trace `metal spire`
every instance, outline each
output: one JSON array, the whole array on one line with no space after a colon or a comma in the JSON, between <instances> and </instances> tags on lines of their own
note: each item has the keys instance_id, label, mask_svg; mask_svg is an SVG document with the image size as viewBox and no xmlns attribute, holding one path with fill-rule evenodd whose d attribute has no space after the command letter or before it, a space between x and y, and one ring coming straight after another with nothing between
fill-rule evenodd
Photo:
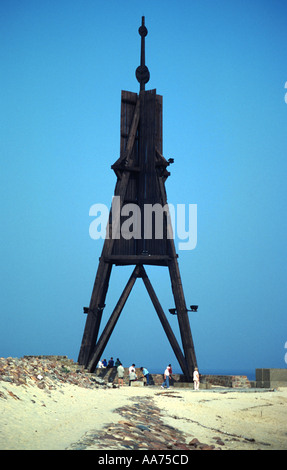
<instances>
[{"instance_id":1,"label":"metal spire","mask_svg":"<svg viewBox=\"0 0 287 470\"><path fill-rule=\"evenodd\" d=\"M149 69L148 68L145 64L145 37L148 33L148 31L146 27L145 26L145 18L146 17L142 16L142 24L138 30L141 37L141 64L136 70L136 77L138 81L140 84L140 91L145 90L145 84L149 81L150 77Z\"/></svg>"}]
</instances>

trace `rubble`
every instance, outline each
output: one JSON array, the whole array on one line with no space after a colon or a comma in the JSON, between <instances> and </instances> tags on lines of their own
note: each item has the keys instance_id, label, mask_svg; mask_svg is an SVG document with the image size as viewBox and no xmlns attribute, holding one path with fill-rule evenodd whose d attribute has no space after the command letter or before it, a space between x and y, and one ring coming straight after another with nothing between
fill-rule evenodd
<instances>
[{"instance_id":1,"label":"rubble","mask_svg":"<svg viewBox=\"0 0 287 470\"><path fill-rule=\"evenodd\" d=\"M114 386L108 383L104 380L89 373L81 366L65 356L25 356L22 358L0 358L0 381L13 384L19 386L36 386L41 389L49 391L57 388L63 384L70 384L86 388L109 388ZM1 391L0 398L5 398L5 394Z\"/></svg>"},{"instance_id":2,"label":"rubble","mask_svg":"<svg viewBox=\"0 0 287 470\"><path fill-rule=\"evenodd\" d=\"M164 423L161 415L161 411L154 403L152 397L135 397L131 400L134 402L131 406L124 406L115 410L116 413L121 415L122 419L115 423L111 423L107 425L101 430L94 431L92 430L87 433L77 442L70 445L66 450L139 450L160 451L165 450L180 451L203 450L221 450L216 441L215 445L202 443L196 438L191 440L181 431L171 426Z\"/></svg>"}]
</instances>

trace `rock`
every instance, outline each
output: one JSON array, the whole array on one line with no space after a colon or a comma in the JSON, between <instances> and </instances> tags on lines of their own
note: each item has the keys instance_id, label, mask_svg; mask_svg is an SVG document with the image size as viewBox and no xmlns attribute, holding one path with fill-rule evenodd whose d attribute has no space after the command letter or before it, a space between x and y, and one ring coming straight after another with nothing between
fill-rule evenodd
<instances>
[{"instance_id":1,"label":"rock","mask_svg":"<svg viewBox=\"0 0 287 470\"><path fill-rule=\"evenodd\" d=\"M99 377L92 377L91 380L100 385L104 385L105 383L104 379L103 379Z\"/></svg>"},{"instance_id":2,"label":"rock","mask_svg":"<svg viewBox=\"0 0 287 470\"><path fill-rule=\"evenodd\" d=\"M191 446L197 447L200 443L198 439L197 438L193 438L189 443L188 445Z\"/></svg>"},{"instance_id":3,"label":"rock","mask_svg":"<svg viewBox=\"0 0 287 470\"><path fill-rule=\"evenodd\" d=\"M216 443L219 445L224 446L225 444L220 438L216 440Z\"/></svg>"},{"instance_id":4,"label":"rock","mask_svg":"<svg viewBox=\"0 0 287 470\"><path fill-rule=\"evenodd\" d=\"M37 387L40 389L44 389L46 386L44 382L39 382L41 383L37 384Z\"/></svg>"},{"instance_id":5,"label":"rock","mask_svg":"<svg viewBox=\"0 0 287 470\"><path fill-rule=\"evenodd\" d=\"M150 428L144 425L140 424L136 426L136 427L142 431L146 431L144 430L149 431L150 431Z\"/></svg>"},{"instance_id":6,"label":"rock","mask_svg":"<svg viewBox=\"0 0 287 470\"><path fill-rule=\"evenodd\" d=\"M129 421L127 421L122 420L117 423L119 424L125 425L127 426L132 427L135 425L131 422Z\"/></svg>"}]
</instances>

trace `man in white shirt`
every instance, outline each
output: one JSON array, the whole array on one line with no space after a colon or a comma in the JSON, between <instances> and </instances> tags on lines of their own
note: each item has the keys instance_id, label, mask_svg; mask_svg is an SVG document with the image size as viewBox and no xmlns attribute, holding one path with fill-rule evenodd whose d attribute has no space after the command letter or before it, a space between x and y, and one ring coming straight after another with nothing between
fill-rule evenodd
<instances>
[{"instance_id":1,"label":"man in white shirt","mask_svg":"<svg viewBox=\"0 0 287 470\"><path fill-rule=\"evenodd\" d=\"M169 375L170 375L168 367L167 367L164 372L164 381L161 387L164 388L166 385L166 388L169 388Z\"/></svg>"},{"instance_id":2,"label":"man in white shirt","mask_svg":"<svg viewBox=\"0 0 287 470\"><path fill-rule=\"evenodd\" d=\"M129 374L133 372L135 372L135 364L132 364L129 368Z\"/></svg>"},{"instance_id":3,"label":"man in white shirt","mask_svg":"<svg viewBox=\"0 0 287 470\"><path fill-rule=\"evenodd\" d=\"M118 379L118 383L119 387L125 385L123 384L124 374L124 368L121 363L120 363L118 367L117 366Z\"/></svg>"}]
</instances>

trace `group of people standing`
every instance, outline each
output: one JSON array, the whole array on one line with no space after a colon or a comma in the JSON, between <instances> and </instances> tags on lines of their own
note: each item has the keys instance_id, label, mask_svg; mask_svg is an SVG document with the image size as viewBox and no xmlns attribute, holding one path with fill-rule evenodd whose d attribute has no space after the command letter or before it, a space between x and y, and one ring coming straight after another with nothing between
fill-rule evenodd
<instances>
[{"instance_id":1,"label":"group of people standing","mask_svg":"<svg viewBox=\"0 0 287 470\"><path fill-rule=\"evenodd\" d=\"M118 357L115 363L112 356L108 362L107 363L106 359L100 360L98 364L98 368L107 368L118 367L121 363Z\"/></svg>"},{"instance_id":2,"label":"group of people standing","mask_svg":"<svg viewBox=\"0 0 287 470\"><path fill-rule=\"evenodd\" d=\"M124 373L124 367L118 357L115 363L112 356L108 363L107 363L106 359L100 360L98 364L98 368L108 368L117 367L118 380L118 384L119 386L123 386ZM135 364L132 364L129 368L129 385L131 385L131 382L137 380L137 376L135 366ZM142 373L142 375L145 380L145 384L149 386L149 372L146 367L141 367L140 369Z\"/></svg>"},{"instance_id":3,"label":"group of people standing","mask_svg":"<svg viewBox=\"0 0 287 470\"><path fill-rule=\"evenodd\" d=\"M119 387L124 385L123 381L124 377L124 367L118 357L116 362L113 361L113 357L107 362L105 358L97 364L99 368L106 368L117 367L118 383ZM166 368L164 372L164 380L160 388L169 388L170 384L170 380L172 377L172 367L170 363ZM137 376L136 371L135 364L132 364L129 368L129 387L133 381L137 380ZM199 390L200 377L199 376L198 368L195 368L193 374L194 390ZM146 385L150 385L150 376L149 372L146 367L141 367L140 370L144 379Z\"/></svg>"}]
</instances>

